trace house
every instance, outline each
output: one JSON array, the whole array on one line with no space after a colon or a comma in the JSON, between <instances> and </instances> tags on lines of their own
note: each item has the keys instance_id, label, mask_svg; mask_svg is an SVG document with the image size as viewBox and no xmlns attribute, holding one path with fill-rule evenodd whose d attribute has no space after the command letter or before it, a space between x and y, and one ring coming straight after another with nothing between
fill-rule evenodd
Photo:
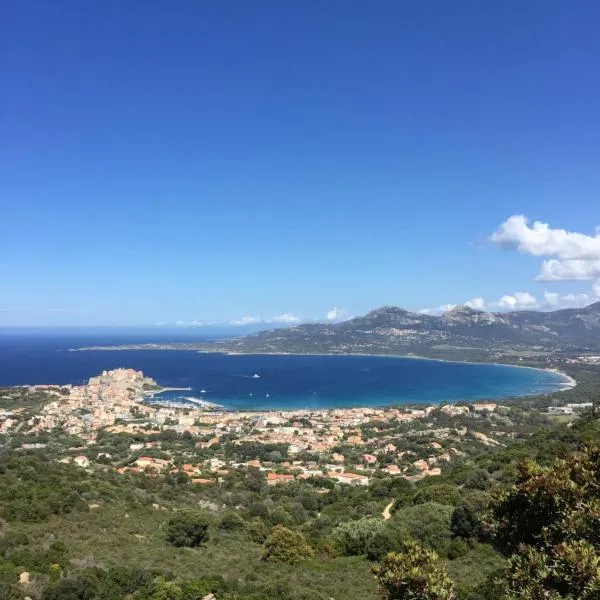
<instances>
[{"instance_id":1,"label":"house","mask_svg":"<svg viewBox=\"0 0 600 600\"><path fill-rule=\"evenodd\" d=\"M362 454L363 461L368 464L373 464L377 462L377 458L375 455L369 454L364 454L363 456Z\"/></svg>"},{"instance_id":2,"label":"house","mask_svg":"<svg viewBox=\"0 0 600 600\"><path fill-rule=\"evenodd\" d=\"M134 464L143 469L153 469L159 471L163 470L170 464L169 461L161 459L146 456L142 456L137 459Z\"/></svg>"},{"instance_id":3,"label":"house","mask_svg":"<svg viewBox=\"0 0 600 600\"><path fill-rule=\"evenodd\" d=\"M331 456L332 461L333 461L337 463L344 463L344 461L345 459L343 454L335 453L334 452Z\"/></svg>"},{"instance_id":4,"label":"house","mask_svg":"<svg viewBox=\"0 0 600 600\"><path fill-rule=\"evenodd\" d=\"M391 442L384 447L384 451L387 453L392 453L397 451L397 447L393 444Z\"/></svg>"},{"instance_id":5,"label":"house","mask_svg":"<svg viewBox=\"0 0 600 600\"><path fill-rule=\"evenodd\" d=\"M288 474L277 474L270 471L267 475L267 485L277 485L281 484L288 483L294 480L294 475Z\"/></svg>"},{"instance_id":6,"label":"house","mask_svg":"<svg viewBox=\"0 0 600 600\"><path fill-rule=\"evenodd\" d=\"M338 473L334 472L328 474L328 476L337 480L338 482L350 485L369 485L370 481L367 476L348 472L342 473Z\"/></svg>"},{"instance_id":7,"label":"house","mask_svg":"<svg viewBox=\"0 0 600 600\"><path fill-rule=\"evenodd\" d=\"M548 408L548 413L551 414L569 415L574 414L574 410L570 407L566 406L552 406Z\"/></svg>"}]
</instances>

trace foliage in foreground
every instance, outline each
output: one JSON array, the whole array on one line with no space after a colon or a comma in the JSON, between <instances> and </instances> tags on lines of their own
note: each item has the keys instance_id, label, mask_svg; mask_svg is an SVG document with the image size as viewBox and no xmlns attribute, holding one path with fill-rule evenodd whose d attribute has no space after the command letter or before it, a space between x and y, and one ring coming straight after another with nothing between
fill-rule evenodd
<instances>
[{"instance_id":1,"label":"foliage in foreground","mask_svg":"<svg viewBox=\"0 0 600 600\"><path fill-rule=\"evenodd\" d=\"M380 595L386 600L451 600L455 598L454 586L445 568L440 562L437 555L434 551L425 549L413 541L406 541L401 552L388 554L381 563L373 567L373 572L378 579Z\"/></svg>"},{"instance_id":2,"label":"foliage in foreground","mask_svg":"<svg viewBox=\"0 0 600 600\"><path fill-rule=\"evenodd\" d=\"M521 467L519 479L513 488L504 494L494 506L490 526L496 543L507 555L511 556L505 579L499 581L503 599L510 600L520 598L533 600L538 598L596 600L600 597L600 449L589 449L564 459L558 459L552 467L542 467L529 461Z\"/></svg>"}]
</instances>

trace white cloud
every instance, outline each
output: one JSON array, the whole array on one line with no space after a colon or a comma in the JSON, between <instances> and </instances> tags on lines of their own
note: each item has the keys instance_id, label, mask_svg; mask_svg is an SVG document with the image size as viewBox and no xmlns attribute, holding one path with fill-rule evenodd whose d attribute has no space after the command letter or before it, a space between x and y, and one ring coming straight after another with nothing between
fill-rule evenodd
<instances>
[{"instance_id":1,"label":"white cloud","mask_svg":"<svg viewBox=\"0 0 600 600\"><path fill-rule=\"evenodd\" d=\"M264 322L271 323L289 323L287 324L296 323L301 322L301 318L290 313L285 313L280 315L272 317Z\"/></svg>"},{"instance_id":2,"label":"white cloud","mask_svg":"<svg viewBox=\"0 0 600 600\"><path fill-rule=\"evenodd\" d=\"M344 319L347 315L347 310L336 307L332 307L332 309L328 311L326 315L326 319L330 321L339 321Z\"/></svg>"},{"instance_id":3,"label":"white cloud","mask_svg":"<svg viewBox=\"0 0 600 600\"><path fill-rule=\"evenodd\" d=\"M600 230L597 230L595 237L575 232L570 232L563 229L553 229L546 223L536 221L530 228L527 217L520 215L513 215L504 222L490 238L492 242L504 247L519 250L517 251L535 256L549 256L558 258L562 260L585 259L600 259Z\"/></svg>"},{"instance_id":4,"label":"white cloud","mask_svg":"<svg viewBox=\"0 0 600 600\"><path fill-rule=\"evenodd\" d=\"M253 324L262 322L259 317L249 316L245 316L239 319L231 320L229 324L236 326L241 326Z\"/></svg>"},{"instance_id":5,"label":"white cloud","mask_svg":"<svg viewBox=\"0 0 600 600\"><path fill-rule=\"evenodd\" d=\"M498 302L493 304L501 308L519 309L526 308L533 308L538 306L538 301L533 295L527 292L515 292L514 295L503 295Z\"/></svg>"},{"instance_id":6,"label":"white cloud","mask_svg":"<svg viewBox=\"0 0 600 600\"><path fill-rule=\"evenodd\" d=\"M177 326L185 326L185 322L183 321L178 321L174 324Z\"/></svg>"},{"instance_id":7,"label":"white cloud","mask_svg":"<svg viewBox=\"0 0 600 600\"><path fill-rule=\"evenodd\" d=\"M562 281L587 280L600 277L600 228L597 228L594 236L550 227L547 223L537 221L530 226L527 218L522 215L513 215L504 222L490 237L491 241L505 248L514 249L522 253L540 257L550 257L543 262L540 272L536 279L540 281Z\"/></svg>"},{"instance_id":8,"label":"white cloud","mask_svg":"<svg viewBox=\"0 0 600 600\"><path fill-rule=\"evenodd\" d=\"M556 293L548 292L544 292L544 302L547 306L551 307L555 307L559 305L560 303L560 294Z\"/></svg>"},{"instance_id":9,"label":"white cloud","mask_svg":"<svg viewBox=\"0 0 600 600\"><path fill-rule=\"evenodd\" d=\"M539 275L535 279L539 281L552 281L587 280L594 279L600 277L600 260L586 260L582 259L564 260L551 259L543 262Z\"/></svg>"},{"instance_id":10,"label":"white cloud","mask_svg":"<svg viewBox=\"0 0 600 600\"><path fill-rule=\"evenodd\" d=\"M259 317L251 316L245 316L241 318L232 320L228 323L231 325L238 326L243 326L260 323L271 324L290 324L302 322L302 318L290 313L283 313L283 314L274 316L266 319L263 319Z\"/></svg>"},{"instance_id":11,"label":"white cloud","mask_svg":"<svg viewBox=\"0 0 600 600\"><path fill-rule=\"evenodd\" d=\"M486 305L485 300L480 297L476 297L469 300L464 303L467 307L477 310L484 310Z\"/></svg>"},{"instance_id":12,"label":"white cloud","mask_svg":"<svg viewBox=\"0 0 600 600\"><path fill-rule=\"evenodd\" d=\"M441 314L447 312L451 310L457 306L456 304L446 304L433 308L427 308L417 311L421 314L432 315Z\"/></svg>"},{"instance_id":13,"label":"white cloud","mask_svg":"<svg viewBox=\"0 0 600 600\"><path fill-rule=\"evenodd\" d=\"M550 306L553 310L565 308L582 308L594 302L593 296L589 293L568 293L570 294L559 295L556 304Z\"/></svg>"},{"instance_id":14,"label":"white cloud","mask_svg":"<svg viewBox=\"0 0 600 600\"><path fill-rule=\"evenodd\" d=\"M596 299L600 299L600 279L596 281L592 289Z\"/></svg>"}]
</instances>

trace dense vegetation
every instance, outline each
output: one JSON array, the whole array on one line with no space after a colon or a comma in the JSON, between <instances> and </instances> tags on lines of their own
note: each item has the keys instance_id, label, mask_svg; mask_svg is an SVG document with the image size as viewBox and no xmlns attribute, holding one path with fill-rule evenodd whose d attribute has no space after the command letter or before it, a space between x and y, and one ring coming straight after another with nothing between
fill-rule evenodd
<instances>
[{"instance_id":1,"label":"dense vegetation","mask_svg":"<svg viewBox=\"0 0 600 600\"><path fill-rule=\"evenodd\" d=\"M600 450L600 421L594 412L552 424L529 408L553 401L551 397L507 403L507 410L489 417L468 415L451 422L442 411L434 411L415 439L405 435L402 425L370 424L379 434L392 437L396 447L420 454L432 441L427 427L470 426L475 418L482 432L510 424L517 440L506 448L486 446L466 435L457 447L465 456L443 467L442 474L414 482L379 471L369 487L351 487L318 477L270 486L257 468L237 468L205 485L194 484L183 471L161 475L115 472L115 467L131 460L130 444L145 439L161 439L161 449L144 448L145 455L172 452L182 464L190 453L208 458L216 452L236 460L260 458L278 465L288 456L285 445L236 444L233 438L210 451L196 447L197 438L168 431L134 437L122 434L99 435L97 443L83 451L96 461L93 468L85 469L57 460L63 456L82 452L79 439L51 432L35 438L39 448L22 448L27 437L0 437L0 600L198 600L211 593L219 600L365 600L406 598L439 600L598 599L600 583ZM595 389L582 375L582 387L563 395L583 401L596 399ZM339 449L352 458L354 449L343 444ZM390 519L381 516L392 502Z\"/></svg>"}]
</instances>

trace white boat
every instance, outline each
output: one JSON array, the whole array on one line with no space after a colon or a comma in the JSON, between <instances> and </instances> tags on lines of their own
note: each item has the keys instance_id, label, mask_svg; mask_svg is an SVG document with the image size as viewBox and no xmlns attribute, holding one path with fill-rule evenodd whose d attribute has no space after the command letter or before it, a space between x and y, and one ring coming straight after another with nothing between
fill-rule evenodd
<instances>
[{"instance_id":1,"label":"white boat","mask_svg":"<svg viewBox=\"0 0 600 600\"><path fill-rule=\"evenodd\" d=\"M255 373L252 377L252 378L256 379L260 378L260 375L259 375Z\"/></svg>"}]
</instances>

